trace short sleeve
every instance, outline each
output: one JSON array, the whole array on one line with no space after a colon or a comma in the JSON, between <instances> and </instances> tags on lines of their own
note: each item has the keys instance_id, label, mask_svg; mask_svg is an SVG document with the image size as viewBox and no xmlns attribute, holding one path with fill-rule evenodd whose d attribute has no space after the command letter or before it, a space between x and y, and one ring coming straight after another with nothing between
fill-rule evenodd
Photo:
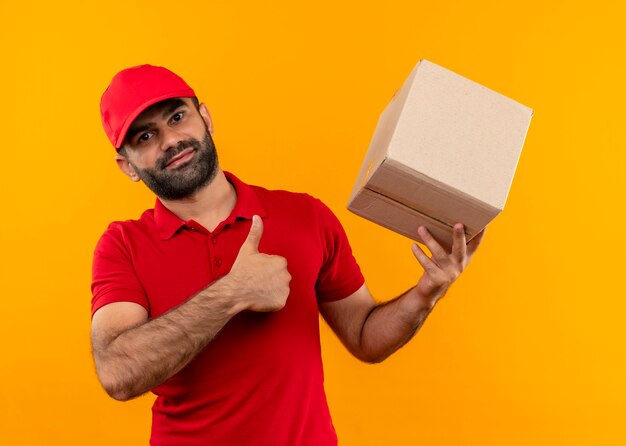
<instances>
[{"instance_id":1,"label":"short sleeve","mask_svg":"<svg viewBox=\"0 0 626 446\"><path fill-rule=\"evenodd\" d=\"M149 303L145 292L135 273L130 254L123 235L123 230L119 224L113 223L108 228L97 244L94 254L92 273L92 293L91 312L92 316L99 308L110 303L119 302L133 302L141 305L149 311Z\"/></svg>"},{"instance_id":2,"label":"short sleeve","mask_svg":"<svg viewBox=\"0 0 626 446\"><path fill-rule=\"evenodd\" d=\"M320 240L323 252L323 262L316 285L316 291L318 299L328 301L339 300L349 296L358 290L365 282L359 266L354 257L346 234L340 222L330 209L318 199L313 199L319 228Z\"/></svg>"}]
</instances>

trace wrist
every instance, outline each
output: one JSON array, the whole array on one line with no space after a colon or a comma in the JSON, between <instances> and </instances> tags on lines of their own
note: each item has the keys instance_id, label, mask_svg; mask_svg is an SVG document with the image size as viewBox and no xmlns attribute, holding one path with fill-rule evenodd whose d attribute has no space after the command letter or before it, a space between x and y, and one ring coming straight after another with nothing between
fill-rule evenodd
<instances>
[{"instance_id":1,"label":"wrist","mask_svg":"<svg viewBox=\"0 0 626 446\"><path fill-rule=\"evenodd\" d=\"M440 297L438 296L426 295L421 292L416 285L406 293L407 297L407 304L411 307L411 311L415 313L420 312L429 312L433 309Z\"/></svg>"},{"instance_id":2,"label":"wrist","mask_svg":"<svg viewBox=\"0 0 626 446\"><path fill-rule=\"evenodd\" d=\"M203 297L208 300L214 301L219 301L223 302L224 307L226 314L230 317L232 317L244 310L248 309L250 305L246 301L241 294L236 292L233 280L229 274L214 282L202 291Z\"/></svg>"}]
</instances>

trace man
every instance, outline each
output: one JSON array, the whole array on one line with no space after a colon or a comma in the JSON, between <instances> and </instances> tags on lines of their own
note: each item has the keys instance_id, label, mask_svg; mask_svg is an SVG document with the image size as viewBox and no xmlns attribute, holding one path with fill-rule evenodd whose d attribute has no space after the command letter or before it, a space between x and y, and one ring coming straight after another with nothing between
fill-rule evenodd
<instances>
[{"instance_id":1,"label":"man","mask_svg":"<svg viewBox=\"0 0 626 446\"><path fill-rule=\"evenodd\" d=\"M311 196L247 185L231 174L220 169L212 138L213 124L206 106L198 102L193 91L180 77L164 68L145 65L124 70L116 75L101 99L101 114L105 131L117 151L117 166L133 181L142 181L158 196L154 209L146 210L139 220L112 223L100 239L93 258L92 343L98 377L106 391L115 399L127 400L151 390L157 395L153 410L151 445L337 445L324 393L318 322L320 312L349 351L364 362L380 362L412 338L436 303L463 270L479 244L483 233L466 245L462 223L455 226L453 249L448 254L423 227L419 232L433 255L431 259L415 244L412 252L425 271L415 287L388 303L376 304L367 288L340 223L327 207Z\"/></svg>"}]
</instances>

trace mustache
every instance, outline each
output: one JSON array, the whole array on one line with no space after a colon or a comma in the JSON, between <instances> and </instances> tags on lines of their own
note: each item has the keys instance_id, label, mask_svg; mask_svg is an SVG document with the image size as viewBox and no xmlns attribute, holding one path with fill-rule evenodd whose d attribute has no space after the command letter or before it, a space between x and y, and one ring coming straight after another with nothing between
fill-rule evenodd
<instances>
[{"instance_id":1,"label":"mustache","mask_svg":"<svg viewBox=\"0 0 626 446\"><path fill-rule=\"evenodd\" d=\"M180 141L175 147L168 150L162 157L157 160L156 164L157 168L162 170L166 168L167 164L176 156L184 150L191 147L197 150L201 150L201 143L196 139L188 139L190 140Z\"/></svg>"}]
</instances>

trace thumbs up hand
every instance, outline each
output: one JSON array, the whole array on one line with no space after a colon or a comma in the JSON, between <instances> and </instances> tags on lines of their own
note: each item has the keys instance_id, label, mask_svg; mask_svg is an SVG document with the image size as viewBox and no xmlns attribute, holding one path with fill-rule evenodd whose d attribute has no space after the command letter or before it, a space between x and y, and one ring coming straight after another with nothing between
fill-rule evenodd
<instances>
[{"instance_id":1,"label":"thumbs up hand","mask_svg":"<svg viewBox=\"0 0 626 446\"><path fill-rule=\"evenodd\" d=\"M240 249L237 257L228 275L221 280L227 280L230 288L236 298L240 299L246 309L259 312L270 312L277 311L283 308L289 294L289 284L291 277L287 269L287 262L284 257L259 253L258 248L263 232L263 222L259 216L254 214L249 234Z\"/></svg>"}]
</instances>

